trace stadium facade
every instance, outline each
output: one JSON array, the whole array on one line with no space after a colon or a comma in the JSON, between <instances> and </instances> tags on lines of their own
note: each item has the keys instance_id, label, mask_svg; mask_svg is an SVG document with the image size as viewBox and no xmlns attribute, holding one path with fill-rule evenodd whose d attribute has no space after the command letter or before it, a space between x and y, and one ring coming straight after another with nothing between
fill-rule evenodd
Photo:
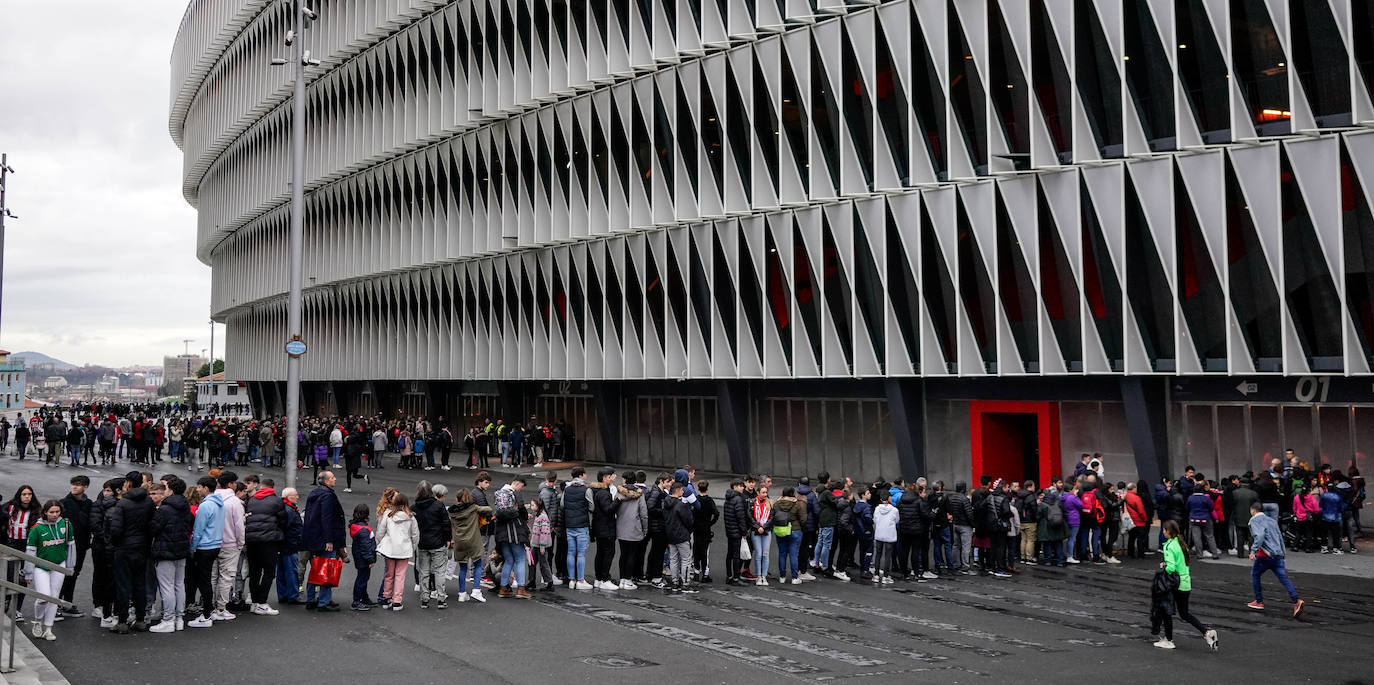
<instances>
[{"instance_id":1,"label":"stadium facade","mask_svg":"<svg viewBox=\"0 0 1374 685\"><path fill-rule=\"evenodd\" d=\"M1374 448L1374 6L1357 0L633 0L321 0L305 46L323 63L309 70L303 399L307 412L439 416L462 424L484 417L567 419L587 457L784 475L815 474L1047 477L1069 467L1081 451L1105 453L1111 478L1156 477L1190 463L1207 473L1245 471L1290 446L1305 460L1345 465ZM284 406L291 69L272 68L290 21L288 1L191 2L173 49L170 131L184 153L184 196L199 210L198 257L213 268L212 317L227 324L229 374L248 383L254 406L271 413Z\"/></svg>"}]
</instances>

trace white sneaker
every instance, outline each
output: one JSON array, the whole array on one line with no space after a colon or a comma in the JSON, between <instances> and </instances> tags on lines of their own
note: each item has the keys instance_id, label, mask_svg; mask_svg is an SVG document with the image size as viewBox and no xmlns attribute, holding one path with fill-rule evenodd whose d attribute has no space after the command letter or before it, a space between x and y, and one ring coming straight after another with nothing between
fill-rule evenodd
<instances>
[{"instance_id":1,"label":"white sneaker","mask_svg":"<svg viewBox=\"0 0 1374 685\"><path fill-rule=\"evenodd\" d=\"M1081 563L1080 561L1075 558L1070 558L1066 559L1066 563L1076 565Z\"/></svg>"},{"instance_id":2,"label":"white sneaker","mask_svg":"<svg viewBox=\"0 0 1374 685\"><path fill-rule=\"evenodd\" d=\"M552 579L551 584L554 586L559 586L563 585L563 581L560 579L556 577Z\"/></svg>"},{"instance_id":3,"label":"white sneaker","mask_svg":"<svg viewBox=\"0 0 1374 685\"><path fill-rule=\"evenodd\" d=\"M925 571L927 572L922 573L921 577L928 580L931 579L938 579L938 575L930 571Z\"/></svg>"},{"instance_id":4,"label":"white sneaker","mask_svg":"<svg viewBox=\"0 0 1374 685\"><path fill-rule=\"evenodd\" d=\"M210 615L211 620L216 621L230 621L235 619L236 615L231 613L226 610L216 609Z\"/></svg>"},{"instance_id":5,"label":"white sneaker","mask_svg":"<svg viewBox=\"0 0 1374 685\"><path fill-rule=\"evenodd\" d=\"M800 573L799 579L806 581L815 581L816 577L812 574L808 572Z\"/></svg>"},{"instance_id":6,"label":"white sneaker","mask_svg":"<svg viewBox=\"0 0 1374 685\"><path fill-rule=\"evenodd\" d=\"M46 628L43 635L43 638L48 641L56 641L57 637L50 628Z\"/></svg>"},{"instance_id":7,"label":"white sneaker","mask_svg":"<svg viewBox=\"0 0 1374 685\"><path fill-rule=\"evenodd\" d=\"M1205 642L1210 649L1217 652L1218 646L1218 635L1216 629L1210 629L1204 633L1204 638Z\"/></svg>"},{"instance_id":8,"label":"white sneaker","mask_svg":"<svg viewBox=\"0 0 1374 685\"><path fill-rule=\"evenodd\" d=\"M35 621L32 630L32 634L34 638L42 638L45 628L43 624L39 622Z\"/></svg>"},{"instance_id":9,"label":"white sneaker","mask_svg":"<svg viewBox=\"0 0 1374 685\"><path fill-rule=\"evenodd\" d=\"M148 630L152 633L170 633L175 632L175 621L170 621L164 620L155 625L151 626Z\"/></svg>"},{"instance_id":10,"label":"white sneaker","mask_svg":"<svg viewBox=\"0 0 1374 685\"><path fill-rule=\"evenodd\" d=\"M627 579L622 579L619 585L619 589L624 590L636 590L638 586L629 580Z\"/></svg>"},{"instance_id":11,"label":"white sneaker","mask_svg":"<svg viewBox=\"0 0 1374 685\"><path fill-rule=\"evenodd\" d=\"M113 628L117 623L117 618L113 616L108 616L110 617L105 617L100 620L100 627L106 629Z\"/></svg>"},{"instance_id":12,"label":"white sneaker","mask_svg":"<svg viewBox=\"0 0 1374 685\"><path fill-rule=\"evenodd\" d=\"M794 585L798 585L802 583L802 581L799 576L798 578L793 578L790 582Z\"/></svg>"},{"instance_id":13,"label":"white sneaker","mask_svg":"<svg viewBox=\"0 0 1374 685\"><path fill-rule=\"evenodd\" d=\"M894 584L895 580L890 576L885 575L882 579L882 584Z\"/></svg>"},{"instance_id":14,"label":"white sneaker","mask_svg":"<svg viewBox=\"0 0 1374 685\"><path fill-rule=\"evenodd\" d=\"M346 488L342 490L345 493L350 493L352 492L351 488Z\"/></svg>"},{"instance_id":15,"label":"white sneaker","mask_svg":"<svg viewBox=\"0 0 1374 685\"><path fill-rule=\"evenodd\" d=\"M261 615L274 616L280 613L278 610L267 604L263 602L263 604L258 605L259 609L258 614Z\"/></svg>"},{"instance_id":16,"label":"white sneaker","mask_svg":"<svg viewBox=\"0 0 1374 685\"><path fill-rule=\"evenodd\" d=\"M620 589L619 585L610 581L598 581L596 584L596 588L601 590L614 591Z\"/></svg>"},{"instance_id":17,"label":"white sneaker","mask_svg":"<svg viewBox=\"0 0 1374 685\"><path fill-rule=\"evenodd\" d=\"M469 593L465 591L458 593L457 602L467 602L469 599Z\"/></svg>"},{"instance_id":18,"label":"white sneaker","mask_svg":"<svg viewBox=\"0 0 1374 685\"><path fill-rule=\"evenodd\" d=\"M769 584L767 579L766 577L764 578L760 578L760 584L765 587L769 586Z\"/></svg>"},{"instance_id":19,"label":"white sneaker","mask_svg":"<svg viewBox=\"0 0 1374 685\"><path fill-rule=\"evenodd\" d=\"M850 581L850 577L844 572L836 572L834 575L835 579L845 582Z\"/></svg>"},{"instance_id":20,"label":"white sneaker","mask_svg":"<svg viewBox=\"0 0 1374 685\"><path fill-rule=\"evenodd\" d=\"M423 468L426 471L431 471L435 470L435 467L427 466Z\"/></svg>"},{"instance_id":21,"label":"white sneaker","mask_svg":"<svg viewBox=\"0 0 1374 685\"><path fill-rule=\"evenodd\" d=\"M417 583L414 587L417 594L422 594L423 590L421 585Z\"/></svg>"},{"instance_id":22,"label":"white sneaker","mask_svg":"<svg viewBox=\"0 0 1374 685\"><path fill-rule=\"evenodd\" d=\"M185 622L183 618L179 617L175 619L175 631L183 631L185 628Z\"/></svg>"},{"instance_id":23,"label":"white sneaker","mask_svg":"<svg viewBox=\"0 0 1374 685\"><path fill-rule=\"evenodd\" d=\"M573 589L580 590L590 590L594 589L594 585L584 580L577 580L573 585Z\"/></svg>"},{"instance_id":24,"label":"white sneaker","mask_svg":"<svg viewBox=\"0 0 1374 685\"><path fill-rule=\"evenodd\" d=\"M1235 556L1239 554L1238 550L1239 549L1233 548L1229 550L1229 554L1233 556Z\"/></svg>"},{"instance_id":25,"label":"white sneaker","mask_svg":"<svg viewBox=\"0 0 1374 685\"><path fill-rule=\"evenodd\" d=\"M1158 641L1154 643L1154 647L1165 649L1175 649L1175 644L1170 640L1161 637Z\"/></svg>"},{"instance_id":26,"label":"white sneaker","mask_svg":"<svg viewBox=\"0 0 1374 685\"><path fill-rule=\"evenodd\" d=\"M537 462L534 466L533 468L541 468L543 467L543 463L541 462Z\"/></svg>"},{"instance_id":27,"label":"white sneaker","mask_svg":"<svg viewBox=\"0 0 1374 685\"><path fill-rule=\"evenodd\" d=\"M755 585L760 587L765 585L766 583L765 579L761 577L760 577L755 580Z\"/></svg>"},{"instance_id":28,"label":"white sneaker","mask_svg":"<svg viewBox=\"0 0 1374 685\"><path fill-rule=\"evenodd\" d=\"M1120 564L1122 563L1118 558L1114 557L1107 557L1106 560L1108 564Z\"/></svg>"},{"instance_id":29,"label":"white sneaker","mask_svg":"<svg viewBox=\"0 0 1374 685\"><path fill-rule=\"evenodd\" d=\"M470 595L471 599L478 602L485 603L486 601L480 590L473 590Z\"/></svg>"},{"instance_id":30,"label":"white sneaker","mask_svg":"<svg viewBox=\"0 0 1374 685\"><path fill-rule=\"evenodd\" d=\"M198 617L186 623L187 626L193 628L208 628L213 625L213 621L203 616L198 616Z\"/></svg>"}]
</instances>

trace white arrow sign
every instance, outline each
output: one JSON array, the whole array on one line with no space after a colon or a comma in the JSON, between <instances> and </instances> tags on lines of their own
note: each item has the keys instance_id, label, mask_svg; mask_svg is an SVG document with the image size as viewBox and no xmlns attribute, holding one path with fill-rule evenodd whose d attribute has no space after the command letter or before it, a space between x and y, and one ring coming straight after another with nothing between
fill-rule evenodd
<instances>
[{"instance_id":1,"label":"white arrow sign","mask_svg":"<svg viewBox=\"0 0 1374 685\"><path fill-rule=\"evenodd\" d=\"M1258 393L1258 388L1257 383L1253 382L1242 382L1236 386L1236 390L1246 397L1253 393Z\"/></svg>"}]
</instances>

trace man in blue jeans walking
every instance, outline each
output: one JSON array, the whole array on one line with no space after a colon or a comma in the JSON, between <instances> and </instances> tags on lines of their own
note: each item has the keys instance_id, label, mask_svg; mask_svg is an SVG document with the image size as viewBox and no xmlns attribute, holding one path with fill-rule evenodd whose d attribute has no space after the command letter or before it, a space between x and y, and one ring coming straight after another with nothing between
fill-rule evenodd
<instances>
[{"instance_id":1,"label":"man in blue jeans walking","mask_svg":"<svg viewBox=\"0 0 1374 685\"><path fill-rule=\"evenodd\" d=\"M302 544L314 557L335 558L346 545L347 533L343 509L334 489L336 478L331 471L322 471L318 479L319 486L308 495L303 523ZM339 605L332 601L332 587L312 585L307 588L307 608L315 608L321 611L339 611Z\"/></svg>"},{"instance_id":2,"label":"man in blue jeans walking","mask_svg":"<svg viewBox=\"0 0 1374 685\"><path fill-rule=\"evenodd\" d=\"M1262 504L1258 502L1251 505L1252 516L1249 525L1253 539L1250 558L1253 562L1251 576L1255 600L1246 605L1251 609L1264 610L1261 582L1262 575L1267 571L1272 571L1287 591L1293 604L1292 615L1296 619L1304 610L1304 601L1300 598L1296 589L1286 574L1284 543L1276 521L1264 513Z\"/></svg>"}]
</instances>

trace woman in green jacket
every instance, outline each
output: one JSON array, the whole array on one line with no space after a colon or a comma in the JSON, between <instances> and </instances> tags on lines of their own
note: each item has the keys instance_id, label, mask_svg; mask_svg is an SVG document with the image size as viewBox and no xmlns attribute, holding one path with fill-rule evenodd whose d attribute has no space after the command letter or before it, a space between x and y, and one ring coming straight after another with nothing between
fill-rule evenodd
<instances>
[{"instance_id":1,"label":"woman in green jacket","mask_svg":"<svg viewBox=\"0 0 1374 685\"><path fill-rule=\"evenodd\" d=\"M1189 547L1182 541L1177 521L1165 520L1162 529L1165 541L1162 551L1164 560L1160 564L1165 572L1178 574L1179 583L1172 593L1178 616L1196 628L1203 636L1209 648L1215 651L1218 647L1217 631L1209 628L1190 613L1188 606L1191 584ZM1152 635L1158 636L1161 622L1164 629L1164 636L1155 643L1155 647L1166 649L1174 649L1172 616L1167 613L1152 619Z\"/></svg>"}]
</instances>

